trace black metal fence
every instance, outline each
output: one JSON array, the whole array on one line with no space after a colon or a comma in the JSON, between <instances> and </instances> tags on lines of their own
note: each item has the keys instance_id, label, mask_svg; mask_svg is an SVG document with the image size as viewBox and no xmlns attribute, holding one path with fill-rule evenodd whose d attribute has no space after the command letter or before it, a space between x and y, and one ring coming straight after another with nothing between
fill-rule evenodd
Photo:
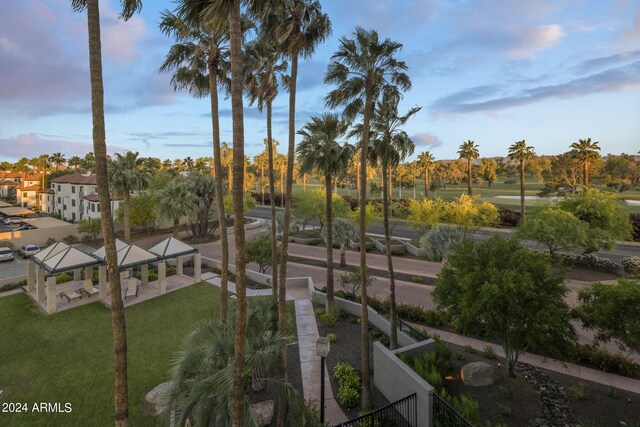
<instances>
[{"instance_id":1,"label":"black metal fence","mask_svg":"<svg viewBox=\"0 0 640 427\"><path fill-rule=\"evenodd\" d=\"M388 405L375 411L348 421L335 427L417 427L417 399L415 393Z\"/></svg>"},{"instance_id":2,"label":"black metal fence","mask_svg":"<svg viewBox=\"0 0 640 427\"><path fill-rule=\"evenodd\" d=\"M433 393L433 419L434 427L473 427L473 425L444 400L435 393Z\"/></svg>"},{"instance_id":3,"label":"black metal fence","mask_svg":"<svg viewBox=\"0 0 640 427\"><path fill-rule=\"evenodd\" d=\"M398 330L405 332L418 342L430 339L430 337L423 332L417 329L406 322L402 318L397 317L398 325ZM379 307L379 311L383 313L387 318L390 318L390 313L387 309L383 307Z\"/></svg>"}]
</instances>

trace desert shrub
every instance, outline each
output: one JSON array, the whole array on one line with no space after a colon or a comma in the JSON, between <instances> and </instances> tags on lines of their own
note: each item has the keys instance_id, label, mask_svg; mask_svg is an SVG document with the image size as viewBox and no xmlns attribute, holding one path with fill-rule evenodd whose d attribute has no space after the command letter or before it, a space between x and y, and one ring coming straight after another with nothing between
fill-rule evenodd
<instances>
[{"instance_id":1,"label":"desert shrub","mask_svg":"<svg viewBox=\"0 0 640 427\"><path fill-rule=\"evenodd\" d=\"M589 253L578 257L578 262L600 269L607 270L612 270L616 268L616 266L614 262L607 258L602 258L593 253Z\"/></svg>"},{"instance_id":2,"label":"desert shrub","mask_svg":"<svg viewBox=\"0 0 640 427\"><path fill-rule=\"evenodd\" d=\"M0 247L7 247L13 249L14 246L12 242L8 240L0 240Z\"/></svg>"},{"instance_id":3,"label":"desert shrub","mask_svg":"<svg viewBox=\"0 0 640 427\"><path fill-rule=\"evenodd\" d=\"M463 347L464 351L471 354L475 354L476 352L476 350L470 345L468 344Z\"/></svg>"},{"instance_id":4,"label":"desert shrub","mask_svg":"<svg viewBox=\"0 0 640 427\"><path fill-rule=\"evenodd\" d=\"M82 243L87 244L91 243L93 240L92 236L88 234L84 234L81 239Z\"/></svg>"},{"instance_id":5,"label":"desert shrub","mask_svg":"<svg viewBox=\"0 0 640 427\"><path fill-rule=\"evenodd\" d=\"M500 224L504 226L509 226L516 227L520 221L521 216L517 214L511 209L506 209L499 212L500 214Z\"/></svg>"},{"instance_id":6,"label":"desert shrub","mask_svg":"<svg viewBox=\"0 0 640 427\"><path fill-rule=\"evenodd\" d=\"M323 325L328 327L332 327L335 326L337 321L339 317L339 309L337 314L335 311L324 312L324 311L319 315L317 317L319 322Z\"/></svg>"},{"instance_id":7,"label":"desert shrub","mask_svg":"<svg viewBox=\"0 0 640 427\"><path fill-rule=\"evenodd\" d=\"M618 389L612 386L608 386L605 392L607 396L608 396L615 399L619 398L619 393Z\"/></svg>"},{"instance_id":8,"label":"desert shrub","mask_svg":"<svg viewBox=\"0 0 640 427\"><path fill-rule=\"evenodd\" d=\"M22 280L22 281L14 283L7 284L0 286L0 293L5 292L12 291L10 290L16 289L23 286L26 286L26 280Z\"/></svg>"},{"instance_id":9,"label":"desert shrub","mask_svg":"<svg viewBox=\"0 0 640 427\"><path fill-rule=\"evenodd\" d=\"M632 256L634 257L625 258L622 262L623 267L626 274L630 277L636 278L640 278L640 257L636 256Z\"/></svg>"},{"instance_id":10,"label":"desert shrub","mask_svg":"<svg viewBox=\"0 0 640 427\"><path fill-rule=\"evenodd\" d=\"M486 345L484 348L482 353L484 358L489 359L494 359L498 356L497 355L493 346L489 345Z\"/></svg>"},{"instance_id":11,"label":"desert shrub","mask_svg":"<svg viewBox=\"0 0 640 427\"><path fill-rule=\"evenodd\" d=\"M69 235L63 238L63 242L68 243L66 244L71 244L75 242L76 241L76 237L72 235Z\"/></svg>"},{"instance_id":12,"label":"desert shrub","mask_svg":"<svg viewBox=\"0 0 640 427\"><path fill-rule=\"evenodd\" d=\"M176 268L174 267L167 267L166 270L166 277L172 276L176 274L177 272Z\"/></svg>"},{"instance_id":13,"label":"desert shrub","mask_svg":"<svg viewBox=\"0 0 640 427\"><path fill-rule=\"evenodd\" d=\"M636 240L640 240L640 213L633 213L631 214L630 215L630 221L632 225L633 229L633 239Z\"/></svg>"},{"instance_id":14,"label":"desert shrub","mask_svg":"<svg viewBox=\"0 0 640 427\"><path fill-rule=\"evenodd\" d=\"M68 273L62 273L56 276L56 284L58 284L70 281L74 278Z\"/></svg>"},{"instance_id":15,"label":"desert shrub","mask_svg":"<svg viewBox=\"0 0 640 427\"><path fill-rule=\"evenodd\" d=\"M356 271L352 272L346 273L340 276L339 280L341 285L350 295L352 301L356 299L360 291L361 281L361 272L359 267L356 267ZM365 282L368 288L372 284L374 279L372 275L371 276L367 270L365 270L366 281Z\"/></svg>"},{"instance_id":16,"label":"desert shrub","mask_svg":"<svg viewBox=\"0 0 640 427\"><path fill-rule=\"evenodd\" d=\"M465 418L469 421L473 423L477 422L478 414L478 402L472 399L467 396L462 394L457 396L451 396L445 389L441 389L440 397L446 401L452 406Z\"/></svg>"},{"instance_id":17,"label":"desert shrub","mask_svg":"<svg viewBox=\"0 0 640 427\"><path fill-rule=\"evenodd\" d=\"M56 243L56 239L52 238L48 238L46 244L48 246L52 245Z\"/></svg>"},{"instance_id":18,"label":"desert shrub","mask_svg":"<svg viewBox=\"0 0 640 427\"><path fill-rule=\"evenodd\" d=\"M502 405L502 403L499 407L499 412L504 416L510 416L512 413L512 411L510 407L506 405Z\"/></svg>"},{"instance_id":19,"label":"desert shrub","mask_svg":"<svg viewBox=\"0 0 640 427\"><path fill-rule=\"evenodd\" d=\"M347 408L354 408L358 403L359 399L360 379L360 375L354 367L344 362L339 362L334 369L334 376L339 385L339 391L338 389L337 399L339 403Z\"/></svg>"},{"instance_id":20,"label":"desert shrub","mask_svg":"<svg viewBox=\"0 0 640 427\"><path fill-rule=\"evenodd\" d=\"M411 278L412 282L417 283L422 283L423 281L423 277L418 275L413 275Z\"/></svg>"},{"instance_id":21,"label":"desert shrub","mask_svg":"<svg viewBox=\"0 0 640 427\"><path fill-rule=\"evenodd\" d=\"M332 343L335 343L337 341L337 337L335 333L328 333L327 336L328 340Z\"/></svg>"},{"instance_id":22,"label":"desert shrub","mask_svg":"<svg viewBox=\"0 0 640 427\"><path fill-rule=\"evenodd\" d=\"M640 365L639 365L619 354L611 354L594 346L578 344L575 347L573 356L571 361L580 364L586 365L607 372L632 377L640 374Z\"/></svg>"},{"instance_id":23,"label":"desert shrub","mask_svg":"<svg viewBox=\"0 0 640 427\"><path fill-rule=\"evenodd\" d=\"M570 387L569 390L573 397L579 400L586 400L590 398L590 394L586 388L586 385L582 382L578 382L577 386Z\"/></svg>"}]
</instances>

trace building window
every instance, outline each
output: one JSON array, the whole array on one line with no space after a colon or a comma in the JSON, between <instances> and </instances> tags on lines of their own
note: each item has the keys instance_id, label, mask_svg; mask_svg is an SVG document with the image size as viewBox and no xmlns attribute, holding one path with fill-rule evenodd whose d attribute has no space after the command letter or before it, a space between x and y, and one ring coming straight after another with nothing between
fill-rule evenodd
<instances>
[{"instance_id":1,"label":"building window","mask_svg":"<svg viewBox=\"0 0 640 427\"><path fill-rule=\"evenodd\" d=\"M61 191L61 185L58 185L57 191Z\"/></svg>"},{"instance_id":2,"label":"building window","mask_svg":"<svg viewBox=\"0 0 640 427\"><path fill-rule=\"evenodd\" d=\"M100 213L100 206L98 203L97 208L97 212Z\"/></svg>"},{"instance_id":3,"label":"building window","mask_svg":"<svg viewBox=\"0 0 640 427\"><path fill-rule=\"evenodd\" d=\"M72 214L72 221L75 221L76 220L76 216L75 212L73 213Z\"/></svg>"},{"instance_id":4,"label":"building window","mask_svg":"<svg viewBox=\"0 0 640 427\"><path fill-rule=\"evenodd\" d=\"M92 212L95 212L95 204L91 203L91 208Z\"/></svg>"},{"instance_id":5,"label":"building window","mask_svg":"<svg viewBox=\"0 0 640 427\"><path fill-rule=\"evenodd\" d=\"M27 198L28 197L28 193L27 192L23 192L22 196L23 198Z\"/></svg>"},{"instance_id":6,"label":"building window","mask_svg":"<svg viewBox=\"0 0 640 427\"><path fill-rule=\"evenodd\" d=\"M61 199L59 196L57 199L57 203L60 204L61 203Z\"/></svg>"},{"instance_id":7,"label":"building window","mask_svg":"<svg viewBox=\"0 0 640 427\"><path fill-rule=\"evenodd\" d=\"M75 186L72 185L71 188L71 192L74 193L75 193Z\"/></svg>"},{"instance_id":8,"label":"building window","mask_svg":"<svg viewBox=\"0 0 640 427\"><path fill-rule=\"evenodd\" d=\"M71 200L72 204L72 207L75 207L76 205L76 200L74 199Z\"/></svg>"}]
</instances>

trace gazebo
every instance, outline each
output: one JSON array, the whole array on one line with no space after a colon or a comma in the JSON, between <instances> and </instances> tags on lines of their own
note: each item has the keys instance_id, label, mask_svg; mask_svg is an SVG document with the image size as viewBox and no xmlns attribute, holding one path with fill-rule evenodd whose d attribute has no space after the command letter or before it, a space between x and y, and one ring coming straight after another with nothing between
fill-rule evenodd
<instances>
[{"instance_id":1,"label":"gazebo","mask_svg":"<svg viewBox=\"0 0 640 427\"><path fill-rule=\"evenodd\" d=\"M35 286L37 300L43 307L46 302L46 309L48 313L52 313L56 311L56 275L61 273L74 271L74 280L80 281L83 268L85 271L85 278L92 278L93 271L93 267L101 264L101 261L91 255L81 251L62 242L57 242L31 257L27 267L27 291L32 292ZM45 300L45 276L47 291ZM36 275L35 266L38 265L39 269Z\"/></svg>"},{"instance_id":2,"label":"gazebo","mask_svg":"<svg viewBox=\"0 0 640 427\"><path fill-rule=\"evenodd\" d=\"M189 255L193 255L194 269L194 283L201 282L201 256L196 248L190 246L173 237L168 237L148 250L157 256L159 261L158 266L159 281L161 277L165 277L166 269L166 259L176 259L176 273L183 276L183 270L184 258ZM160 281L161 293L165 293L164 281Z\"/></svg>"}]
</instances>

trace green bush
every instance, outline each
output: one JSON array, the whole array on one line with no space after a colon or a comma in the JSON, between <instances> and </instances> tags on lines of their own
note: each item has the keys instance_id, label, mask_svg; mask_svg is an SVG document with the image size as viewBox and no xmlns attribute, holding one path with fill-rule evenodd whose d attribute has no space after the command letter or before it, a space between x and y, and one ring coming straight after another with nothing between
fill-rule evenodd
<instances>
[{"instance_id":1,"label":"green bush","mask_svg":"<svg viewBox=\"0 0 640 427\"><path fill-rule=\"evenodd\" d=\"M332 343L335 343L337 341L337 337L335 333L328 333L327 336L328 340Z\"/></svg>"},{"instance_id":2,"label":"green bush","mask_svg":"<svg viewBox=\"0 0 640 427\"><path fill-rule=\"evenodd\" d=\"M509 406L500 404L502 405L499 406L499 412L504 416L511 416L512 412L511 408Z\"/></svg>"},{"instance_id":3,"label":"green bush","mask_svg":"<svg viewBox=\"0 0 640 427\"><path fill-rule=\"evenodd\" d=\"M69 235L65 237L64 236L63 241L64 243L71 244L75 242L76 241L76 237L72 235Z\"/></svg>"},{"instance_id":4,"label":"green bush","mask_svg":"<svg viewBox=\"0 0 640 427\"><path fill-rule=\"evenodd\" d=\"M339 362L334 369L334 376L339 385L339 391L338 389L337 399L340 404L349 409L355 407L358 403L359 399L360 379L360 375L354 367L344 362Z\"/></svg>"},{"instance_id":5,"label":"green bush","mask_svg":"<svg viewBox=\"0 0 640 427\"><path fill-rule=\"evenodd\" d=\"M615 399L619 398L619 393L618 389L612 386L608 386L606 390L606 395L610 397Z\"/></svg>"},{"instance_id":6,"label":"green bush","mask_svg":"<svg viewBox=\"0 0 640 427\"><path fill-rule=\"evenodd\" d=\"M639 365L619 354L611 354L605 351L590 345L577 344L574 349L574 353L570 359L571 362L592 367L603 371L629 377L633 377L640 374L640 365Z\"/></svg>"},{"instance_id":7,"label":"green bush","mask_svg":"<svg viewBox=\"0 0 640 427\"><path fill-rule=\"evenodd\" d=\"M307 243L307 245L313 246L317 246L321 244L322 243L322 239L315 239L313 240L309 240Z\"/></svg>"},{"instance_id":8,"label":"green bush","mask_svg":"<svg viewBox=\"0 0 640 427\"><path fill-rule=\"evenodd\" d=\"M52 245L56 243L56 239L52 238L48 238L46 244L48 246Z\"/></svg>"},{"instance_id":9,"label":"green bush","mask_svg":"<svg viewBox=\"0 0 640 427\"><path fill-rule=\"evenodd\" d=\"M579 400L586 400L590 398L590 394L586 387L585 383L581 382L578 382L577 386L570 387L569 390L574 398L578 399Z\"/></svg>"},{"instance_id":10,"label":"green bush","mask_svg":"<svg viewBox=\"0 0 640 427\"><path fill-rule=\"evenodd\" d=\"M177 271L175 267L167 267L166 270L166 277L167 277L171 276L176 275Z\"/></svg>"},{"instance_id":11,"label":"green bush","mask_svg":"<svg viewBox=\"0 0 640 427\"><path fill-rule=\"evenodd\" d=\"M338 319L339 314L329 311L331 312L324 312L321 314L317 316L319 322L323 325L329 327L331 327L335 326Z\"/></svg>"},{"instance_id":12,"label":"green bush","mask_svg":"<svg viewBox=\"0 0 640 427\"><path fill-rule=\"evenodd\" d=\"M23 286L26 286L26 280L19 281L21 282L7 284L0 286L0 293L5 292L7 292L11 290L16 289Z\"/></svg>"},{"instance_id":13,"label":"green bush","mask_svg":"<svg viewBox=\"0 0 640 427\"><path fill-rule=\"evenodd\" d=\"M632 256L634 257L625 258L622 262L626 275L633 278L640 278L640 257L636 256Z\"/></svg>"},{"instance_id":14,"label":"green bush","mask_svg":"<svg viewBox=\"0 0 640 427\"><path fill-rule=\"evenodd\" d=\"M56 284L58 284L70 281L74 278L68 273L62 273L56 276Z\"/></svg>"},{"instance_id":15,"label":"green bush","mask_svg":"<svg viewBox=\"0 0 640 427\"><path fill-rule=\"evenodd\" d=\"M423 281L423 277L418 275L413 275L411 278L412 282L417 283L422 283Z\"/></svg>"},{"instance_id":16,"label":"green bush","mask_svg":"<svg viewBox=\"0 0 640 427\"><path fill-rule=\"evenodd\" d=\"M470 345L468 344L464 346L464 351L471 354L475 354L476 352L476 350Z\"/></svg>"},{"instance_id":17,"label":"green bush","mask_svg":"<svg viewBox=\"0 0 640 427\"><path fill-rule=\"evenodd\" d=\"M494 359L498 356L497 355L493 346L489 345L486 345L483 350L483 357L485 357L487 359Z\"/></svg>"}]
</instances>

